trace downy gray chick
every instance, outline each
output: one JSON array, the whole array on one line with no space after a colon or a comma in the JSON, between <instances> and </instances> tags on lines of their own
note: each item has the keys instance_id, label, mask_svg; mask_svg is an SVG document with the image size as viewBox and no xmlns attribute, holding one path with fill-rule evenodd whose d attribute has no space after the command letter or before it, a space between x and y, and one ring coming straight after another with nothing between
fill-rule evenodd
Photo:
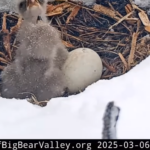
<instances>
[{"instance_id":1,"label":"downy gray chick","mask_svg":"<svg viewBox=\"0 0 150 150\"><path fill-rule=\"evenodd\" d=\"M40 16L43 21L46 22L47 22L46 14L47 4L47 0L18 0L17 6L18 10L17 10L20 15L25 19L23 20L26 20L33 23L37 23L37 16Z\"/></svg>"},{"instance_id":2,"label":"downy gray chick","mask_svg":"<svg viewBox=\"0 0 150 150\"><path fill-rule=\"evenodd\" d=\"M42 101L49 100L55 97L62 96L65 91L66 87L65 79L64 75L61 70L64 63L68 56L68 51L62 43L59 32L54 28L48 24L43 22L39 22L35 24L29 21L33 18L25 17L26 18L23 22L19 30L17 35L17 39L20 39L20 45L17 51L16 56L14 62L6 67L2 73L2 89L1 96L7 98L18 98L23 99L31 96L31 94L35 95L38 101ZM33 13L32 12L30 6L28 11L24 14L21 8L19 7L21 13L23 17L27 14L32 17L29 12ZM35 0L31 0L32 3ZM38 17L39 13L38 15L33 17Z\"/></svg>"},{"instance_id":3,"label":"downy gray chick","mask_svg":"<svg viewBox=\"0 0 150 150\"><path fill-rule=\"evenodd\" d=\"M103 121L104 125L103 123L102 139L117 139L116 132L116 127L117 121L119 117L120 108L114 105L114 102L109 102L106 107L105 113L104 114Z\"/></svg>"}]
</instances>

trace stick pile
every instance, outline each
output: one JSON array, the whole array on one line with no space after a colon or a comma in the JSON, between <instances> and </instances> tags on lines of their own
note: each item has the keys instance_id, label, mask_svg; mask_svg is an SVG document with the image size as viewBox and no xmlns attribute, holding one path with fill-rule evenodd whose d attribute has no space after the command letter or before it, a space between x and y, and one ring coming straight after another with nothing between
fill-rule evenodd
<instances>
[{"instance_id":1,"label":"stick pile","mask_svg":"<svg viewBox=\"0 0 150 150\"><path fill-rule=\"evenodd\" d=\"M149 56L150 52L150 39L148 35L150 31L150 22L146 12L131 2L127 0L113 0L112 2L109 0L101 0L97 2L94 6L84 6L80 3L74 3L70 1L56 0L56 1L47 5L47 15L49 19L51 25L57 28L60 32L62 37L62 41L69 51L81 47L85 47L90 48L96 51L102 59L104 67L102 77L102 79L110 79L113 77L119 76L127 72L144 59ZM1 41L0 46L0 70L3 70L5 66L13 60L18 43L15 39L15 35L21 24L22 19L17 16L6 14L8 13L4 13L0 15L0 23L1 27L0 38Z\"/></svg>"}]
</instances>

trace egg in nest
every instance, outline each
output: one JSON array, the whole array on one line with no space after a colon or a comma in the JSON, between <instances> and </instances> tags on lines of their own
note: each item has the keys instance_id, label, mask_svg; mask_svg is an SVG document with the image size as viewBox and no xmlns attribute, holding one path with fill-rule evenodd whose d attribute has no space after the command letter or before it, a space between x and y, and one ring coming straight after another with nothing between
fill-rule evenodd
<instances>
[{"instance_id":1,"label":"egg in nest","mask_svg":"<svg viewBox=\"0 0 150 150\"><path fill-rule=\"evenodd\" d=\"M86 87L97 81L101 78L103 67L102 62L100 57L96 52L91 49L87 48L79 48L74 50L69 53L69 56L65 63L63 67L63 71L65 75L68 89L71 94L84 90Z\"/></svg>"}]
</instances>

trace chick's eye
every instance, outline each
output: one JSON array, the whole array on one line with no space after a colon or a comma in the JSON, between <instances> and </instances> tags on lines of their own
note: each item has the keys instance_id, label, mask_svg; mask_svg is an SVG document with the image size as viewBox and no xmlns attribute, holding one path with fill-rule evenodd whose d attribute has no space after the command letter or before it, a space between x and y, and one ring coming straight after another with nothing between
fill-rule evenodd
<instances>
[{"instance_id":1,"label":"chick's eye","mask_svg":"<svg viewBox=\"0 0 150 150\"><path fill-rule=\"evenodd\" d=\"M22 10L26 10L26 2L22 2L19 4L19 8Z\"/></svg>"}]
</instances>

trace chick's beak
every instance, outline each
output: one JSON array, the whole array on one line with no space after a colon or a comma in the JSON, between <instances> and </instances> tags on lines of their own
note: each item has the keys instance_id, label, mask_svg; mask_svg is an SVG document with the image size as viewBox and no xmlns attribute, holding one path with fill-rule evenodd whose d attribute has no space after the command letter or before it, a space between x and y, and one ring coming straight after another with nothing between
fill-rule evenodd
<instances>
[{"instance_id":1,"label":"chick's beak","mask_svg":"<svg viewBox=\"0 0 150 150\"><path fill-rule=\"evenodd\" d=\"M33 7L40 7L40 4L38 0L27 0L27 8L29 9Z\"/></svg>"}]
</instances>

